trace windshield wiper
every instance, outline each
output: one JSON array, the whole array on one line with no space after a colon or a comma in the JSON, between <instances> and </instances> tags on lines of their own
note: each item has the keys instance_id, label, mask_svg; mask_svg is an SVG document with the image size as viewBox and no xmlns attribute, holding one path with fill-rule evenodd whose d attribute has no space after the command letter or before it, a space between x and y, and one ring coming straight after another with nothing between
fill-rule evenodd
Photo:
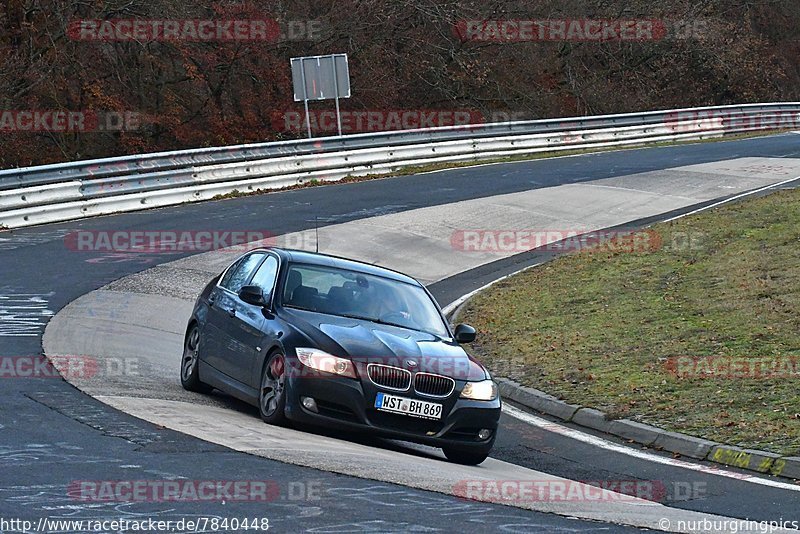
<instances>
[{"instance_id":1,"label":"windshield wiper","mask_svg":"<svg viewBox=\"0 0 800 534\"><path fill-rule=\"evenodd\" d=\"M334 314L342 317L373 322L380 324L390 324L383 322L378 318L374 318L361 316L353 314L339 313ZM396 326L398 325L393 325Z\"/></svg>"},{"instance_id":2,"label":"windshield wiper","mask_svg":"<svg viewBox=\"0 0 800 534\"><path fill-rule=\"evenodd\" d=\"M291 305L284 305L284 307L288 307L300 310L331 315L358 320L362 320L378 324L413 330L419 332L439 337L439 334L416 328L407 325L399 324L381 320L380 318L374 318L361 316L353 314L339 313L334 313L326 311L309 309Z\"/></svg>"},{"instance_id":3,"label":"windshield wiper","mask_svg":"<svg viewBox=\"0 0 800 534\"><path fill-rule=\"evenodd\" d=\"M378 324L397 327L402 328L413 330L419 332L435 335L433 333L406 325L385 321L378 318L372 318L349 314L336 314L343 317L360 320L364 320Z\"/></svg>"}]
</instances>

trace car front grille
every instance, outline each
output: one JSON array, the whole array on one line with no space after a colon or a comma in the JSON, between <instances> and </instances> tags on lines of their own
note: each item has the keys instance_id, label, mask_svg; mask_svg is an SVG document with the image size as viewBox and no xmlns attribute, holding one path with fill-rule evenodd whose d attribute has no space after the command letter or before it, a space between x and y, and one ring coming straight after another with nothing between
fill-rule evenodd
<instances>
[{"instance_id":1,"label":"car front grille","mask_svg":"<svg viewBox=\"0 0 800 534\"><path fill-rule=\"evenodd\" d=\"M452 393L455 387L455 381L451 378L439 375L424 373L417 373L414 380L415 391L422 395L434 397L447 397Z\"/></svg>"},{"instance_id":2,"label":"car front grille","mask_svg":"<svg viewBox=\"0 0 800 534\"><path fill-rule=\"evenodd\" d=\"M407 370L400 368L376 364L370 364L367 368L368 376L373 383L384 388L400 391L405 391L409 389L411 382L411 373Z\"/></svg>"}]
</instances>

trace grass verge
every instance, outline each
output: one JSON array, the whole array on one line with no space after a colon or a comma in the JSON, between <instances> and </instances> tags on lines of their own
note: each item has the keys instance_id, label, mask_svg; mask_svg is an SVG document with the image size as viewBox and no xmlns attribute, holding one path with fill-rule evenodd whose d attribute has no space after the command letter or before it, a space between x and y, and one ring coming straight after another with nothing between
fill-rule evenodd
<instances>
[{"instance_id":1,"label":"grass verge","mask_svg":"<svg viewBox=\"0 0 800 534\"><path fill-rule=\"evenodd\" d=\"M508 377L575 403L603 410L615 418L623 417L729 444L793 455L800 454L800 203L800 190L785 190L652 227L660 237L661 246L639 251L635 246L578 251L501 282L469 301L458 319L473 324L482 333L470 349L499 376Z\"/></svg>"}]
</instances>

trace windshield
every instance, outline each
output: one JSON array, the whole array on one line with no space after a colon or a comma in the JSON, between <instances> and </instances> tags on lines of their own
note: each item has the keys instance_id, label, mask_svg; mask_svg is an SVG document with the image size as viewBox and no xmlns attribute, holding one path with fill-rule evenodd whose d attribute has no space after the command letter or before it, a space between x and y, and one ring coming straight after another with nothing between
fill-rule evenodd
<instances>
[{"instance_id":1,"label":"windshield","mask_svg":"<svg viewBox=\"0 0 800 534\"><path fill-rule=\"evenodd\" d=\"M283 306L359 319L426 332L441 337L450 336L438 310L425 290L418 286L381 277L348 270L315 265L293 264L289 267L283 294Z\"/></svg>"}]
</instances>

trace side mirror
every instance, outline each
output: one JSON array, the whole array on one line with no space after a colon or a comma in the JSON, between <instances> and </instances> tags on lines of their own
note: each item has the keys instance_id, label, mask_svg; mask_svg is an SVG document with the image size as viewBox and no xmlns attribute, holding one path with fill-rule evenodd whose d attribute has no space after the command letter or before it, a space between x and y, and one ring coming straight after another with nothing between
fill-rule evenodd
<instances>
[{"instance_id":1,"label":"side mirror","mask_svg":"<svg viewBox=\"0 0 800 534\"><path fill-rule=\"evenodd\" d=\"M474 341L476 337L476 330L469 325L465 324L458 324L455 329L455 335L454 337L456 341L461 344L464 343L470 343Z\"/></svg>"},{"instance_id":2,"label":"side mirror","mask_svg":"<svg viewBox=\"0 0 800 534\"><path fill-rule=\"evenodd\" d=\"M263 293L262 289L258 286L251 285L249 286L243 286L238 293L238 297L244 302L251 305L265 307L267 304L267 299Z\"/></svg>"}]
</instances>

